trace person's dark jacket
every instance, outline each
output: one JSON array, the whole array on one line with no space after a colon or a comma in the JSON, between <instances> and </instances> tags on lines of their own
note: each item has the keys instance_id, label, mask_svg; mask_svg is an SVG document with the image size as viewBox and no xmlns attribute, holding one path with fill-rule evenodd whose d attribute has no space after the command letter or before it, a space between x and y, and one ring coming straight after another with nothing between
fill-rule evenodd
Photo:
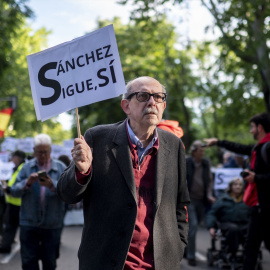
<instances>
[{"instance_id":1,"label":"person's dark jacket","mask_svg":"<svg viewBox=\"0 0 270 270\"><path fill-rule=\"evenodd\" d=\"M203 159L202 161L203 173L202 177L203 181L204 189L204 197L203 199L205 204L209 203L208 202L208 198L207 200L208 194L208 189L210 182L210 172L211 168L210 167L210 163L207 159ZM190 192L192 184L195 168L194 159L190 156L188 157L186 157L186 167L187 183L189 192Z\"/></svg>"},{"instance_id":2,"label":"person's dark jacket","mask_svg":"<svg viewBox=\"0 0 270 270\"><path fill-rule=\"evenodd\" d=\"M212 206L206 216L206 225L207 229L213 228L217 228L217 222L222 223L230 222L242 226L246 225L248 222L249 211L249 207L242 201L238 202L235 202L233 198L227 193L224 193Z\"/></svg>"},{"instance_id":3,"label":"person's dark jacket","mask_svg":"<svg viewBox=\"0 0 270 270\"><path fill-rule=\"evenodd\" d=\"M99 269L104 270L111 269L122 270L125 262L134 230L137 213L137 196L129 143L126 127L126 121L115 124L99 126L87 130L84 137L86 141L91 147L93 155L93 161L90 174L85 185L81 185L76 181L74 160L60 177L57 188L59 196L67 203L77 203L83 199L84 215L84 226L82 238L78 254L80 270ZM180 139L171 133L158 128L159 147L156 158L155 174L154 209L153 240L155 270L179 270L181 261L187 242L188 226L185 206L190 203L186 182L184 147Z\"/></svg>"},{"instance_id":4,"label":"person's dark jacket","mask_svg":"<svg viewBox=\"0 0 270 270\"><path fill-rule=\"evenodd\" d=\"M270 168L269 164L266 164L261 154L261 149L264 144L260 144L254 147L254 145L245 145L224 140L218 140L217 145L235 153L252 156L251 155L253 147L256 152L255 168L254 170L255 174L255 178L254 180L257 186L259 204L261 208L270 208L270 197L269 193L270 187ZM266 150L268 160L270 160L270 146L268 143Z\"/></svg>"}]
</instances>

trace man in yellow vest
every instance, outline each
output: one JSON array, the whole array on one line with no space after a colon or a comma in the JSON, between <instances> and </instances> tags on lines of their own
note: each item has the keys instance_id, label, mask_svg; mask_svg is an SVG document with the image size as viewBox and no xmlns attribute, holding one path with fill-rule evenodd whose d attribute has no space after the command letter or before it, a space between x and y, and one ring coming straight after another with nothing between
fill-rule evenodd
<instances>
[{"instance_id":1,"label":"man in yellow vest","mask_svg":"<svg viewBox=\"0 0 270 270\"><path fill-rule=\"evenodd\" d=\"M12 244L14 240L17 230L19 226L19 215L21 202L21 198L15 198L10 195L10 190L11 186L15 183L16 178L19 172L24 164L25 158L26 156L24 152L19 150L17 150L11 154L11 160L15 165L11 179L8 182L7 187L3 190L5 190L5 195L7 206L5 212L4 223L5 225L2 237L2 241L0 245L0 253L9 253L11 250Z\"/></svg>"}]
</instances>

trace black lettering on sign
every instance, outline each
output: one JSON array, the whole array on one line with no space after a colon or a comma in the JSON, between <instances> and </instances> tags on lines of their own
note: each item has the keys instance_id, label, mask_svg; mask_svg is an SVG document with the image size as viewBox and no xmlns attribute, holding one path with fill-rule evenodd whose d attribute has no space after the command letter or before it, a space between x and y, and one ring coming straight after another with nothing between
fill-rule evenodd
<instances>
[{"instance_id":1,"label":"black lettering on sign","mask_svg":"<svg viewBox=\"0 0 270 270\"><path fill-rule=\"evenodd\" d=\"M106 45L108 46L104 46L103 49L106 49L105 58L107 58L113 56L113 54L109 54L109 53L111 46L112 45Z\"/></svg>"},{"instance_id":2,"label":"black lettering on sign","mask_svg":"<svg viewBox=\"0 0 270 270\"><path fill-rule=\"evenodd\" d=\"M54 102L60 97L61 93L61 86L59 82L55 80L49 79L45 77L45 73L49 70L54 69L56 69L57 65L57 62L50 62L41 67L41 68L38 73L38 77L39 83L43 86L54 89L54 93L51 97L45 98L41 98L41 104L44 106L52 104Z\"/></svg>"},{"instance_id":3,"label":"black lettering on sign","mask_svg":"<svg viewBox=\"0 0 270 270\"><path fill-rule=\"evenodd\" d=\"M101 48L97 49L96 52L97 60L100 60L104 58L100 56L102 56L102 52L99 52L103 49Z\"/></svg>"},{"instance_id":4,"label":"black lettering on sign","mask_svg":"<svg viewBox=\"0 0 270 270\"><path fill-rule=\"evenodd\" d=\"M103 69L98 70L97 74L98 78L103 79L105 82L101 84L99 84L99 87L103 87L107 85L109 82L109 81L108 77L101 74L102 72L106 72L106 68L101 68Z\"/></svg>"},{"instance_id":5,"label":"black lettering on sign","mask_svg":"<svg viewBox=\"0 0 270 270\"><path fill-rule=\"evenodd\" d=\"M115 75L114 68L112 65L113 61L114 63L114 58L110 63L109 66L110 64L110 69L113 82L114 83L116 83L116 79Z\"/></svg>"},{"instance_id":6,"label":"black lettering on sign","mask_svg":"<svg viewBox=\"0 0 270 270\"><path fill-rule=\"evenodd\" d=\"M220 172L217 176L218 181L219 180L217 184L219 185L223 184L224 181L222 177L225 175L221 173Z\"/></svg>"}]
</instances>

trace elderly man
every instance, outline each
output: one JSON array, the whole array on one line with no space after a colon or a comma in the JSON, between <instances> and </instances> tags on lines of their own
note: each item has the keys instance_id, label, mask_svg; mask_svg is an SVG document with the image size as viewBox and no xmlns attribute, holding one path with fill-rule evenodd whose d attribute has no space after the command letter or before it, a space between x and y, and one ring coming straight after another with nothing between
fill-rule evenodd
<instances>
[{"instance_id":1,"label":"elderly man","mask_svg":"<svg viewBox=\"0 0 270 270\"><path fill-rule=\"evenodd\" d=\"M50 157L51 149L51 138L46 134L39 134L34 139L34 154L35 158L31 160L23 166L16 179L15 183L11 188L11 194L15 197L21 197L20 226L20 238L21 248L22 270L39 270L38 260L41 258L43 269L50 270L56 269L56 260L58 256L61 230L65 209L65 204L61 201L56 192L56 186L59 177L66 167L63 163ZM38 172L43 171L43 173Z\"/></svg>"},{"instance_id":2,"label":"elderly man","mask_svg":"<svg viewBox=\"0 0 270 270\"><path fill-rule=\"evenodd\" d=\"M161 121L163 112L166 106L166 95L164 87L156 80L150 77L140 77L127 84L127 91L121 102L121 106L128 118L124 121L116 124L99 126L87 130L84 137L75 139L72 151L73 161L60 178L57 186L59 195L66 203L75 203L83 199L85 223L79 253L79 270L100 269L114 269L119 270L137 269L180 270L180 264L187 241L188 224L185 206L190 202L186 183L184 150L181 140L172 133L156 128L157 124Z\"/></svg>"}]
</instances>

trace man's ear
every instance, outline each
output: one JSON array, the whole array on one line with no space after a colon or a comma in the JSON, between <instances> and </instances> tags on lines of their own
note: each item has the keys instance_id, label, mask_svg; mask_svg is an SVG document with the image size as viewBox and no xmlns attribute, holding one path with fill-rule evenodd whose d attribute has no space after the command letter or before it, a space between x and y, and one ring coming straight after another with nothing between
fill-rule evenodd
<instances>
[{"instance_id":1,"label":"man's ear","mask_svg":"<svg viewBox=\"0 0 270 270\"><path fill-rule=\"evenodd\" d=\"M121 102L121 106L123 110L126 114L127 115L129 115L130 114L129 101L125 99L122 99Z\"/></svg>"}]
</instances>

